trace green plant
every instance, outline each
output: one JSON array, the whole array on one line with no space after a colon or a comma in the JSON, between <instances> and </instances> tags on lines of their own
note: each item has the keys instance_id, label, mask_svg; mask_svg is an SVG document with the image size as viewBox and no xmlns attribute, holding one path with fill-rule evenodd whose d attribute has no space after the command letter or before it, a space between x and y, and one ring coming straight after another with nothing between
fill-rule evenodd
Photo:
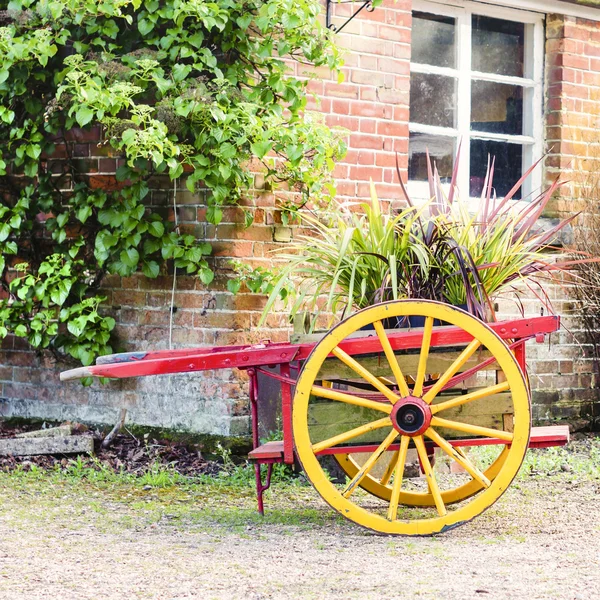
<instances>
[{"instance_id":1,"label":"green plant","mask_svg":"<svg viewBox=\"0 0 600 600\"><path fill-rule=\"evenodd\" d=\"M236 203L253 183L252 167L262 169L271 187L281 182L299 191L299 202L326 199L333 190L329 173L345 147L341 137L304 112L308 79L291 76L288 61L338 68L342 61L329 33L319 21L321 6L317 0L226 0L217 3L194 0L49 0L13 0L0 3L0 283L4 296L0 301L0 338L10 333L27 339L32 346L90 364L98 354L112 352L114 320L100 309L105 297L98 291L105 274L158 276L166 261L208 285L215 275L209 263L210 245L179 229L168 217L169 204L159 205L151 189L173 190L173 180L183 180L191 192L207 189L207 220L219 224L224 203ZM74 142L83 134L93 141L102 131L101 151L123 159L109 190L87 175L90 161L73 156Z\"/></svg>"},{"instance_id":2,"label":"green plant","mask_svg":"<svg viewBox=\"0 0 600 600\"><path fill-rule=\"evenodd\" d=\"M323 218L302 214L301 219L310 231L309 235L299 236L299 241L277 257L286 263L275 277L270 277L267 291L270 295L263 313L263 320L278 298L285 299L290 293L295 300L290 311L292 317L300 311L307 310L316 316L323 310L334 316L346 317L354 310L379 302L404 298L428 298L456 304L466 304L474 314L482 315L485 296L480 284L476 266L468 251L455 240L447 224L422 216L430 208L427 204L419 208L410 206L396 214L390 207L384 212L376 193L375 186L371 183L371 204L360 204L361 212L356 212L356 205L336 205L332 217L327 215ZM464 299L445 283L449 277L461 278L467 288L473 292Z\"/></svg>"},{"instance_id":3,"label":"green plant","mask_svg":"<svg viewBox=\"0 0 600 600\"><path fill-rule=\"evenodd\" d=\"M479 208L474 214L470 212L468 204L459 198L455 185L459 158L458 153L448 195L444 190L435 165L429 166L431 200L420 206L412 202L400 178L408 208L397 214L382 212L372 183L371 188L372 203L361 205L362 213L357 213L345 206L337 205L333 218L302 215L302 219L311 229L310 235L300 237L299 242L291 247L292 252L277 255L286 262L274 278L270 277L270 294L263 315L264 319L279 297L285 299L292 290L291 316L303 309L318 314L323 309L336 318L343 318L351 312L377 302L401 298L431 299L463 306L482 319L488 311L493 315L493 300L508 292L517 297L523 292L515 285L521 283L552 310L542 283L557 280L556 275L575 266L596 260L580 253L572 260L557 260L553 243L560 231L574 219L576 214L543 231L536 222L560 183L556 182L527 204L517 204L510 202L536 164L524 174L504 198L498 200L493 189L494 160L489 164Z\"/></svg>"},{"instance_id":4,"label":"green plant","mask_svg":"<svg viewBox=\"0 0 600 600\"><path fill-rule=\"evenodd\" d=\"M494 159L488 165L483 191L475 212L471 211L467 202L459 198L454 186L459 159L457 155L453 180L449 195L443 192L437 172L433 167L434 198L430 205L433 210L429 217L430 221L447 232L472 260L474 269L466 279L451 259L445 274L444 283L448 296L454 298L457 304L466 303L471 290L482 289L484 298L491 307L491 301L508 292L515 298L524 292L515 284L522 284L551 311L551 305L542 283L556 280L555 274L570 269L576 265L591 262L579 251L573 260L557 260L557 248L552 245L556 240L560 231L578 216L573 215L544 230L537 222L551 198L561 184L558 178L544 191L527 203L510 203L514 196L531 172L539 163L534 164L515 184L506 196L500 199L496 197L493 186ZM407 201L412 204L406 191L403 187ZM472 276L476 271L477 279Z\"/></svg>"},{"instance_id":5,"label":"green plant","mask_svg":"<svg viewBox=\"0 0 600 600\"><path fill-rule=\"evenodd\" d=\"M270 295L263 313L263 319L279 297L285 299L290 291L294 301L291 312L292 317L301 309L317 313L323 309L334 314L348 315L354 308L361 308L385 299L395 299L403 295L404 279L398 279L401 264L413 268L418 264L425 269L428 256L427 251L413 231L420 212L412 207L395 216L390 212L383 212L372 183L371 188L371 203L361 205L362 213L356 212L356 205L336 205L332 217L320 218L307 214L301 214L302 223L309 228L309 234L299 236L299 241L276 255L286 264L270 283ZM298 281L297 285L292 285L292 278Z\"/></svg>"}]
</instances>

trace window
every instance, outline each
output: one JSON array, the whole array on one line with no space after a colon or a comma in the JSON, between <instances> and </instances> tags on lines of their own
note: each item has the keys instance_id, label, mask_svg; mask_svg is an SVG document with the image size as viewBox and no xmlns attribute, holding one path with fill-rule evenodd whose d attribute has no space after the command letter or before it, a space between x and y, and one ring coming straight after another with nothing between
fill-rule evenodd
<instances>
[{"instance_id":1,"label":"window","mask_svg":"<svg viewBox=\"0 0 600 600\"><path fill-rule=\"evenodd\" d=\"M413 10L410 104L409 185L415 197L428 198L426 154L427 150L437 166L442 182L449 183L459 139L461 146L458 186L462 196L477 197L481 194L489 156L495 157L494 187L499 198L507 193L518 179L542 154L542 89L544 36L543 29L543 15L517 10L504 9L466 1L459 7L415 0ZM523 198L540 187L541 173L534 173L518 197Z\"/></svg>"}]
</instances>

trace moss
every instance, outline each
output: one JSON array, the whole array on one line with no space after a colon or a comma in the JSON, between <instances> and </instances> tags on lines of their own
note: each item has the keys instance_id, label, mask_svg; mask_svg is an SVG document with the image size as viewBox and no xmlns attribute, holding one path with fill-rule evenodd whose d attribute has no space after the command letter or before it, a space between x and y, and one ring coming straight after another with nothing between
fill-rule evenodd
<instances>
[{"instance_id":1,"label":"moss","mask_svg":"<svg viewBox=\"0 0 600 600\"><path fill-rule=\"evenodd\" d=\"M163 440L197 447L207 459L213 456L220 456L222 452L219 447L230 450L232 455L245 457L251 449L251 439L247 436L229 436L199 433L187 431L156 427L150 427L131 424L127 424L127 431L139 438L147 437L152 439ZM60 425L60 421L54 421L38 418L11 417L0 420L0 427L33 429L40 428L44 423L48 426ZM107 433L112 428L105 424L85 423L91 428Z\"/></svg>"},{"instance_id":2,"label":"moss","mask_svg":"<svg viewBox=\"0 0 600 600\"><path fill-rule=\"evenodd\" d=\"M600 7L600 0L566 0L568 1L576 4L593 7Z\"/></svg>"}]
</instances>

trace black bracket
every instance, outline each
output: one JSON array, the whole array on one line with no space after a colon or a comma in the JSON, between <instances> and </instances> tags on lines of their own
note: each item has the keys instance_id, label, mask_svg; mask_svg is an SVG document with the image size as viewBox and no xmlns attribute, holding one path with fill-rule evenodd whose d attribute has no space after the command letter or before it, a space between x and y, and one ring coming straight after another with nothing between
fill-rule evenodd
<instances>
[{"instance_id":1,"label":"black bracket","mask_svg":"<svg viewBox=\"0 0 600 600\"><path fill-rule=\"evenodd\" d=\"M332 20L333 4L347 4L351 3L354 4L358 2L355 0L326 0L326 27L337 34L360 13L364 8L369 12L373 12L375 8L373 4L373 0L365 0L354 13L340 26L333 24ZM358 0L359 4L360 0Z\"/></svg>"}]
</instances>

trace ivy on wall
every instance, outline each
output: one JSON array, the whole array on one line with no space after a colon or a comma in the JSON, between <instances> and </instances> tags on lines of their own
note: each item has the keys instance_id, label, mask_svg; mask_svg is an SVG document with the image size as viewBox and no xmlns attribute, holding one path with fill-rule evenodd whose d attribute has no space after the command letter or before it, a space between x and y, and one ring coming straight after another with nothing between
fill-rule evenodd
<instances>
[{"instance_id":1,"label":"ivy on wall","mask_svg":"<svg viewBox=\"0 0 600 600\"><path fill-rule=\"evenodd\" d=\"M0 282L6 298L0 300L0 338L11 333L27 339L34 348L51 350L58 356L69 355L87 366L100 354L110 353L114 320L98 310L104 299L98 289L105 274L157 276L166 260L209 285L214 275L206 259L212 250L208 243L180 233L165 217L166 209L148 209L149 178L162 175L166 181L185 176L188 190L208 189L207 219L216 225L221 220L223 203L235 203L253 182L246 165L252 159L263 162L268 182L284 182L299 191L299 202L331 194L329 174L344 147L340 136L304 114L307 80L290 75L289 62L339 68L340 56L321 22L319 0L16 0L0 3ZM118 190L97 189L70 154L70 133L101 125L104 143L125 160L117 172ZM59 148L65 155L60 172L53 172L48 161Z\"/></svg>"}]
</instances>

